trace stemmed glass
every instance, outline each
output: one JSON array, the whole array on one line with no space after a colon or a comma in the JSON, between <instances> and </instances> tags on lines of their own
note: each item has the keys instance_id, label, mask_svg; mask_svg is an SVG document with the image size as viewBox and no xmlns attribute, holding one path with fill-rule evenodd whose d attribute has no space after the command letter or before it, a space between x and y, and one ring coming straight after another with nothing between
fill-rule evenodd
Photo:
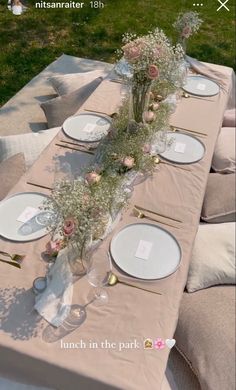
<instances>
[{"instance_id":1,"label":"stemmed glass","mask_svg":"<svg viewBox=\"0 0 236 390\"><path fill-rule=\"evenodd\" d=\"M26 236L31 234L48 226L49 226L53 219L57 218L56 217L55 213L54 213L50 211L41 211L33 217L22 225L21 226L18 230L19 234Z\"/></svg>"},{"instance_id":2,"label":"stemmed glass","mask_svg":"<svg viewBox=\"0 0 236 390\"><path fill-rule=\"evenodd\" d=\"M156 134L153 141L151 150L151 154L153 155L157 155L166 151L167 147L167 131L165 130L159 130Z\"/></svg>"},{"instance_id":3,"label":"stemmed glass","mask_svg":"<svg viewBox=\"0 0 236 390\"><path fill-rule=\"evenodd\" d=\"M106 257L99 261L96 259L91 259L91 262L87 269L87 277L88 281L94 288L94 293L92 298L94 299L94 304L98 306L100 306L108 303L108 296L107 292L102 288L106 285L107 285L109 277L111 270L111 266L109 258Z\"/></svg>"},{"instance_id":4,"label":"stemmed glass","mask_svg":"<svg viewBox=\"0 0 236 390\"><path fill-rule=\"evenodd\" d=\"M48 211L41 211L40 213L35 216L35 220L38 225L42 225L44 227L48 226L53 220L56 216L55 213Z\"/></svg>"}]
</instances>

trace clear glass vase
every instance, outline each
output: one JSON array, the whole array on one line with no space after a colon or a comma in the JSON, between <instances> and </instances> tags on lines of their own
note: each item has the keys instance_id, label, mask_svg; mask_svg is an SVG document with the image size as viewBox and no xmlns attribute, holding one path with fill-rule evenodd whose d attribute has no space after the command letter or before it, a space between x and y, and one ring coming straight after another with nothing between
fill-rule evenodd
<instances>
[{"instance_id":1,"label":"clear glass vase","mask_svg":"<svg viewBox=\"0 0 236 390\"><path fill-rule=\"evenodd\" d=\"M130 90L129 114L128 131L133 132L138 131L140 127L142 127L147 121L144 114L148 112L150 96L151 86L152 83L150 79L149 81L141 83L134 82L131 87Z\"/></svg>"},{"instance_id":2,"label":"clear glass vase","mask_svg":"<svg viewBox=\"0 0 236 390\"><path fill-rule=\"evenodd\" d=\"M68 263L69 263L72 274L76 277L81 277L86 274L90 259L91 255L91 251L87 248L80 249L82 248L75 242L72 243L69 243L67 253Z\"/></svg>"}]
</instances>

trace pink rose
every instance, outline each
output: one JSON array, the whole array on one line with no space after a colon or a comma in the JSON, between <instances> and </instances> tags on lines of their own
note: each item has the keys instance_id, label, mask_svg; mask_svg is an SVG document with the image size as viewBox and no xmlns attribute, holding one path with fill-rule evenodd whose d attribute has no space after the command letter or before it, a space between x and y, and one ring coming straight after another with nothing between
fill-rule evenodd
<instances>
[{"instance_id":1,"label":"pink rose","mask_svg":"<svg viewBox=\"0 0 236 390\"><path fill-rule=\"evenodd\" d=\"M148 75L150 79L156 79L159 75L159 71L156 65L150 65L148 71Z\"/></svg>"},{"instance_id":2,"label":"pink rose","mask_svg":"<svg viewBox=\"0 0 236 390\"><path fill-rule=\"evenodd\" d=\"M93 171L85 175L85 178L88 184L94 184L98 183L101 179L101 174L100 176L97 172Z\"/></svg>"},{"instance_id":3,"label":"pink rose","mask_svg":"<svg viewBox=\"0 0 236 390\"><path fill-rule=\"evenodd\" d=\"M58 253L63 247L63 241L61 240L57 240L55 241L49 241L46 245L46 249L45 254L51 257L56 257Z\"/></svg>"},{"instance_id":4,"label":"pink rose","mask_svg":"<svg viewBox=\"0 0 236 390\"><path fill-rule=\"evenodd\" d=\"M182 31L182 37L187 38L189 38L192 32L192 30L190 26L185 26Z\"/></svg>"},{"instance_id":5,"label":"pink rose","mask_svg":"<svg viewBox=\"0 0 236 390\"><path fill-rule=\"evenodd\" d=\"M135 161L133 157L129 156L128 156L124 158L122 162L124 166L128 168L129 169L133 168L134 164L135 166Z\"/></svg>"},{"instance_id":6,"label":"pink rose","mask_svg":"<svg viewBox=\"0 0 236 390\"><path fill-rule=\"evenodd\" d=\"M151 145L149 144L144 144L142 150L144 153L149 153L151 149Z\"/></svg>"},{"instance_id":7,"label":"pink rose","mask_svg":"<svg viewBox=\"0 0 236 390\"><path fill-rule=\"evenodd\" d=\"M148 123L148 122L152 122L155 118L156 117L153 111L145 111L143 114L143 120Z\"/></svg>"},{"instance_id":8,"label":"pink rose","mask_svg":"<svg viewBox=\"0 0 236 390\"><path fill-rule=\"evenodd\" d=\"M124 46L122 47L124 54L125 59L130 62L134 62L139 59L142 53L142 50L144 46L144 43L142 39L138 39L133 42L128 43Z\"/></svg>"},{"instance_id":9,"label":"pink rose","mask_svg":"<svg viewBox=\"0 0 236 390\"><path fill-rule=\"evenodd\" d=\"M63 231L65 236L70 237L75 231L76 226L75 219L71 217L72 218L67 218L64 222Z\"/></svg>"},{"instance_id":10,"label":"pink rose","mask_svg":"<svg viewBox=\"0 0 236 390\"><path fill-rule=\"evenodd\" d=\"M154 343L154 348L157 349L163 349L165 347L165 343L163 339L159 338L157 338Z\"/></svg>"}]
</instances>

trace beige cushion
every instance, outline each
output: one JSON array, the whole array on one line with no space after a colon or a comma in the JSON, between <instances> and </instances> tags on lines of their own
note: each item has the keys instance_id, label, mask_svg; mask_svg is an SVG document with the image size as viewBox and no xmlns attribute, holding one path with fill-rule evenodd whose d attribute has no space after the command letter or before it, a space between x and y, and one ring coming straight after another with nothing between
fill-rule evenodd
<instances>
[{"instance_id":1,"label":"beige cushion","mask_svg":"<svg viewBox=\"0 0 236 390\"><path fill-rule=\"evenodd\" d=\"M57 94L61 96L62 95L68 94L82 87L99 77L104 77L108 74L103 69L99 69L97 70L88 72L80 73L75 73L63 75L55 76L51 78L50 79L51 82L53 87L57 93Z\"/></svg>"},{"instance_id":2,"label":"beige cushion","mask_svg":"<svg viewBox=\"0 0 236 390\"><path fill-rule=\"evenodd\" d=\"M73 92L66 95L60 96L54 99L52 99L40 105L43 110L47 119L48 127L52 127L61 126L66 119L76 113L82 105L94 91L102 81L101 77L94 80L88 84L87 84Z\"/></svg>"},{"instance_id":3,"label":"beige cushion","mask_svg":"<svg viewBox=\"0 0 236 390\"><path fill-rule=\"evenodd\" d=\"M217 286L190 294L184 292L180 308L178 324L175 335L177 349L179 350L193 369L197 376L202 389L207 390L231 390L235 389L235 286Z\"/></svg>"},{"instance_id":4,"label":"beige cushion","mask_svg":"<svg viewBox=\"0 0 236 390\"><path fill-rule=\"evenodd\" d=\"M6 196L13 186L17 183L20 178L24 173L26 168L25 165L25 161L23 153L19 153L9 158L0 164L0 200L2 200Z\"/></svg>"},{"instance_id":5,"label":"beige cushion","mask_svg":"<svg viewBox=\"0 0 236 390\"><path fill-rule=\"evenodd\" d=\"M217 173L209 173L208 181L202 210L201 215L201 219L209 223L214 223L231 222L235 221L236 211L235 186L235 174L228 174L224 175Z\"/></svg>"},{"instance_id":6,"label":"beige cushion","mask_svg":"<svg viewBox=\"0 0 236 390\"><path fill-rule=\"evenodd\" d=\"M235 172L235 127L228 127L226 128L222 128L217 141L213 157L212 163L212 167L215 172L226 173L231 173Z\"/></svg>"},{"instance_id":7,"label":"beige cushion","mask_svg":"<svg viewBox=\"0 0 236 390\"><path fill-rule=\"evenodd\" d=\"M55 128L48 130L44 130L37 133L30 133L19 135L8 136L4 137L0 137L0 162L5 160L14 155L18 153L23 153L25 157L25 162L27 168L31 166L39 156L43 150L51 141L56 135L61 128Z\"/></svg>"},{"instance_id":8,"label":"beige cushion","mask_svg":"<svg viewBox=\"0 0 236 390\"><path fill-rule=\"evenodd\" d=\"M224 113L223 125L221 126L226 127L236 127L236 110L234 109L229 109L231 110L226 110L225 115Z\"/></svg>"},{"instance_id":9,"label":"beige cushion","mask_svg":"<svg viewBox=\"0 0 236 390\"><path fill-rule=\"evenodd\" d=\"M192 254L187 282L187 291L192 292L215 285L224 284L235 284L235 223L212 224L204 224L200 225L197 233Z\"/></svg>"}]
</instances>

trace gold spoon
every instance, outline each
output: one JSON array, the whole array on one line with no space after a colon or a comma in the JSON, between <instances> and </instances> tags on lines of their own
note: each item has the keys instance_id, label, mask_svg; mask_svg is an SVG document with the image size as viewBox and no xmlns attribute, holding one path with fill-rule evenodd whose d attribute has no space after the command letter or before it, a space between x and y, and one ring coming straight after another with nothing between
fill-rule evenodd
<instances>
[{"instance_id":1,"label":"gold spoon","mask_svg":"<svg viewBox=\"0 0 236 390\"><path fill-rule=\"evenodd\" d=\"M166 161L161 160L159 157L155 157L155 164L164 164L172 166L186 171L190 171L190 169L185 168L181 166L170 163Z\"/></svg>"},{"instance_id":2,"label":"gold spoon","mask_svg":"<svg viewBox=\"0 0 236 390\"><path fill-rule=\"evenodd\" d=\"M168 226L173 227L177 229L178 229L180 228L176 226L163 221L161 221L155 218L150 217L145 214L135 207L133 209L134 214L140 219L145 218L146 218L152 221L154 221Z\"/></svg>"},{"instance_id":3,"label":"gold spoon","mask_svg":"<svg viewBox=\"0 0 236 390\"><path fill-rule=\"evenodd\" d=\"M213 101L214 100L203 98L205 97L202 97L191 95L183 91L182 96L185 98L191 98L203 100L209 101Z\"/></svg>"},{"instance_id":4,"label":"gold spoon","mask_svg":"<svg viewBox=\"0 0 236 390\"><path fill-rule=\"evenodd\" d=\"M117 284L118 283L119 283L132 287L145 291L152 292L158 295L162 295L162 293L151 291L147 289L136 286L132 284L126 283L128 282L120 281L117 276L118 275L116 275L111 272L108 279L108 284L109 286L113 286Z\"/></svg>"},{"instance_id":5,"label":"gold spoon","mask_svg":"<svg viewBox=\"0 0 236 390\"><path fill-rule=\"evenodd\" d=\"M173 126L170 126L172 132L176 132L193 133L195 136L195 134L200 137L204 137L208 135L205 133L192 130L181 128L179 127L177 128Z\"/></svg>"},{"instance_id":6,"label":"gold spoon","mask_svg":"<svg viewBox=\"0 0 236 390\"><path fill-rule=\"evenodd\" d=\"M159 217L161 217L169 219L176 222L182 223L182 221L178 219L176 219L172 217L167 216L163 214L158 213L154 211L147 209L137 205L134 205L135 208L141 211L145 212L145 211L152 214L157 215Z\"/></svg>"}]
</instances>

